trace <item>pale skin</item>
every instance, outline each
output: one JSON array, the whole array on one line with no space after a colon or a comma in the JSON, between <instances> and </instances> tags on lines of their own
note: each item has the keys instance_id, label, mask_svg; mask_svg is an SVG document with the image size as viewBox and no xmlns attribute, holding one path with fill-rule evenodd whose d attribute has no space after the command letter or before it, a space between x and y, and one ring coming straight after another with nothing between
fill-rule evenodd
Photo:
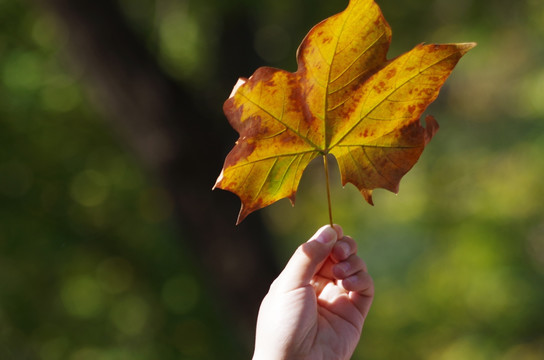
<instances>
[{"instance_id":1,"label":"pale skin","mask_svg":"<svg viewBox=\"0 0 544 360\"><path fill-rule=\"evenodd\" d=\"M257 324L255 349L253 360L307 359L316 360L339 360L350 359L359 341L364 323L374 297L374 286L364 261L358 256L356 243L351 237L343 235L342 227L328 225L321 228L305 243L299 246L282 272L271 286L260 307Z\"/></svg>"}]
</instances>

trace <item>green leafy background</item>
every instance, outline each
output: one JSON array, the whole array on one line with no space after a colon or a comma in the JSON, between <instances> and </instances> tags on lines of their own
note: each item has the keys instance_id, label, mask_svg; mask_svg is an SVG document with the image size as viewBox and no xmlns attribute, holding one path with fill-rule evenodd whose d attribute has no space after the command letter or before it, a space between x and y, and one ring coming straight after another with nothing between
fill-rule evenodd
<instances>
[{"instance_id":1,"label":"green leafy background","mask_svg":"<svg viewBox=\"0 0 544 360\"><path fill-rule=\"evenodd\" d=\"M377 295L354 359L544 359L544 66L544 3L539 0L510 1L474 0L424 0L405 2L382 0L378 2L393 29L392 58L419 43L477 41L479 45L460 61L436 102L429 109L442 127L412 171L402 180L399 196L382 190L374 193L375 207L368 206L352 185L342 189L337 171L333 172L332 194L334 218L356 240L374 278ZM172 207L164 191L146 175L100 115L81 83L81 75L62 55L68 34L60 32L52 18L31 2L0 0L0 359L105 359L207 359L248 357L215 307L216 300L202 285L199 273L171 228ZM255 42L243 46L254 47L263 64L295 70L294 53L304 34L317 22L343 9L347 1L273 0L253 1L191 0L123 0L123 11L169 74L197 89L214 88L213 68L222 65L215 55L218 45L217 25L223 14L236 9L251 13ZM283 264L296 246L327 221L324 175L319 163L310 166L302 179L295 210L284 200L262 211L275 240L278 263Z\"/></svg>"}]
</instances>

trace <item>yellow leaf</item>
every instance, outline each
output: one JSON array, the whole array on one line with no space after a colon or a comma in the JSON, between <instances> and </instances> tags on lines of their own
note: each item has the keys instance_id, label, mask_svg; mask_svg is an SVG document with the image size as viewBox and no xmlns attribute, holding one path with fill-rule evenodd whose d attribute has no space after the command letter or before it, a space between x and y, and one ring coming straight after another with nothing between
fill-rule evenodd
<instances>
[{"instance_id":1,"label":"yellow leaf","mask_svg":"<svg viewBox=\"0 0 544 360\"><path fill-rule=\"evenodd\" d=\"M385 58L391 39L391 30L375 2L371 0L352 0L344 11L316 25L303 40L297 53L298 69L293 73L267 67L260 68L248 79L240 79L224 106L224 111L230 123L240 136L235 146L226 158L223 169L214 187L230 191L238 195L242 202L238 223L250 213L283 198L289 198L294 205L296 190L303 172L309 162L318 156L335 155L339 165L343 184L353 183L372 205L372 189L383 188L397 192L400 179L417 161L425 146L439 127L433 117L427 117L427 129L422 128L419 119L429 104L435 100L441 87L461 57L476 44L418 45L412 50L390 61Z\"/></svg>"}]
</instances>

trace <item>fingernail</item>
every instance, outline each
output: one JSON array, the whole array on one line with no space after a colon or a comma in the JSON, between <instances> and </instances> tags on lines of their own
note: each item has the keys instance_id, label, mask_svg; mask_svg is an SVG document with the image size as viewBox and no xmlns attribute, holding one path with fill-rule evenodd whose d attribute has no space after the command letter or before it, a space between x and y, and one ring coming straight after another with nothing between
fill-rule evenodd
<instances>
[{"instance_id":1,"label":"fingernail","mask_svg":"<svg viewBox=\"0 0 544 360\"><path fill-rule=\"evenodd\" d=\"M321 243L326 244L330 243L336 239L337 235L336 231L330 227L326 227L318 234L315 240Z\"/></svg>"}]
</instances>

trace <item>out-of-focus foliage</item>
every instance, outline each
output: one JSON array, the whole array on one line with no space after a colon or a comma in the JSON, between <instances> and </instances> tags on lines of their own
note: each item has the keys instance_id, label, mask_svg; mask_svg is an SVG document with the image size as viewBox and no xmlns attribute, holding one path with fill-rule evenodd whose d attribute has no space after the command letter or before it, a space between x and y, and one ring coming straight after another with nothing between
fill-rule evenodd
<instances>
[{"instance_id":1,"label":"out-of-focus foliage","mask_svg":"<svg viewBox=\"0 0 544 360\"><path fill-rule=\"evenodd\" d=\"M334 186L334 219L356 238L375 281L377 294L355 359L541 359L544 355L544 185L544 4L541 0L512 1L477 0L426 0L412 1L382 0L378 2L393 29L392 55L403 53L419 42L477 41L479 45L464 58L428 112L436 117L442 128L411 173L403 179L399 196L377 190L374 195L375 208L368 206L353 187ZM70 34L59 32L51 18L28 2L0 0L0 359L198 359L237 358L239 353L214 305L215 298L207 293L201 277L170 229L171 209L162 189L150 181L97 113L80 83L80 71L63 57L63 45ZM214 73L223 60L216 57L222 13L245 11L253 16L254 48L264 64L295 70L295 47L313 24L343 9L348 1L312 0L220 0L123 0L123 8L136 30L172 76L197 88L214 88ZM283 263L294 248L327 220L323 172L319 163L304 174L295 212L285 200L263 211L277 240L278 262ZM228 91L209 94L210 98L226 99Z\"/></svg>"},{"instance_id":2,"label":"out-of-focus foliage","mask_svg":"<svg viewBox=\"0 0 544 360\"><path fill-rule=\"evenodd\" d=\"M0 1L0 359L96 359L217 359L224 353L235 353L229 333L224 328L201 278L180 242L173 236L170 223L172 208L163 190L151 182L93 109L81 85L77 67L67 61L62 53L67 34L59 32L51 17L23 2Z\"/></svg>"}]
</instances>

